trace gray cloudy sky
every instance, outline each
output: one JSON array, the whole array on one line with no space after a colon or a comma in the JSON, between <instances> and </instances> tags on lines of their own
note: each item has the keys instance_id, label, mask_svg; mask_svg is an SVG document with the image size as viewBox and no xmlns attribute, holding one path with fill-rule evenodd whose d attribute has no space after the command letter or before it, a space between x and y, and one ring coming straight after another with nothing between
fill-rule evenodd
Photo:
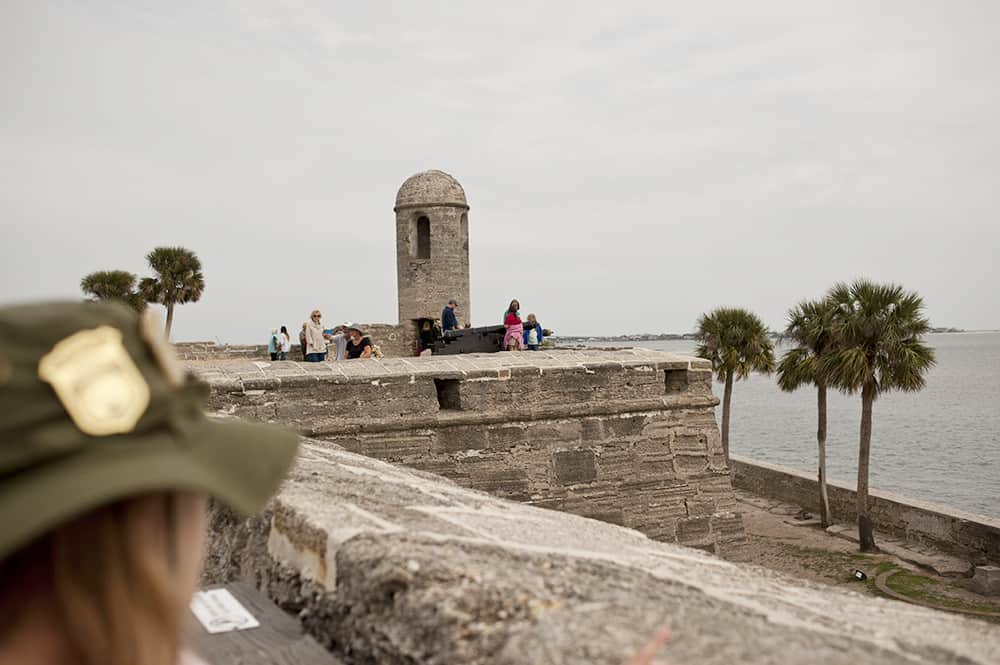
<instances>
[{"instance_id":1,"label":"gray cloudy sky","mask_svg":"<svg viewBox=\"0 0 1000 665\"><path fill-rule=\"evenodd\" d=\"M896 281L924 295L933 324L998 329L1000 119L1000 2L934 2L518 3L265 1L183 2L0 1L0 217L2 221L0 301L79 296L78 279L91 270L121 268L144 274L144 254L155 245L186 245L202 258L208 287L201 302L177 310L175 338L259 342L274 325L299 326L314 305L331 321L396 321L393 200L399 184L415 171L439 167L462 181L470 201L473 323L495 323L512 296L548 326L566 334L690 330L698 314L720 304L748 306L776 329L794 301L820 295L833 281L861 276Z\"/></svg>"}]
</instances>

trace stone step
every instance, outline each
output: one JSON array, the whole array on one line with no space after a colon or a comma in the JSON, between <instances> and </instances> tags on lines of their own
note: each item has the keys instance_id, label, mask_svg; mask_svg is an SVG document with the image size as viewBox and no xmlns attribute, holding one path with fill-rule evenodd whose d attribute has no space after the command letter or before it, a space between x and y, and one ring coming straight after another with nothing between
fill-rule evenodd
<instances>
[{"instance_id":1,"label":"stone step","mask_svg":"<svg viewBox=\"0 0 1000 665\"><path fill-rule=\"evenodd\" d=\"M973 569L971 563L958 557L925 549L919 549L900 540L875 532L875 540L880 551L912 564L928 569L941 577L968 577L972 575ZM856 526L843 524L833 524L825 530L829 533L856 543L859 542Z\"/></svg>"},{"instance_id":2,"label":"stone step","mask_svg":"<svg viewBox=\"0 0 1000 665\"><path fill-rule=\"evenodd\" d=\"M822 521L819 517L811 517L806 519L794 519L796 518L782 520L784 523L789 525L798 527L809 526L816 526L821 525Z\"/></svg>"}]
</instances>

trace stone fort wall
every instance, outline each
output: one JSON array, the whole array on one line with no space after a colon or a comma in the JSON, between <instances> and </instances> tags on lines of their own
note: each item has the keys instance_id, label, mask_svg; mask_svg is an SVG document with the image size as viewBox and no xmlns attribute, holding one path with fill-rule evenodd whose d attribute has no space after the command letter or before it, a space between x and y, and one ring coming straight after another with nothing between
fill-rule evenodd
<instances>
[{"instance_id":1,"label":"stone fort wall","mask_svg":"<svg viewBox=\"0 0 1000 665\"><path fill-rule=\"evenodd\" d=\"M707 361L647 350L603 351L594 350L510 353L328 363L196 362L189 366L212 386L211 407L219 412L251 419L286 423L312 437L358 453L445 476L466 487L488 491L494 495L634 528L653 538L732 555L746 542L742 522L738 514L713 410L719 401L711 394L711 373Z\"/></svg>"}]
</instances>

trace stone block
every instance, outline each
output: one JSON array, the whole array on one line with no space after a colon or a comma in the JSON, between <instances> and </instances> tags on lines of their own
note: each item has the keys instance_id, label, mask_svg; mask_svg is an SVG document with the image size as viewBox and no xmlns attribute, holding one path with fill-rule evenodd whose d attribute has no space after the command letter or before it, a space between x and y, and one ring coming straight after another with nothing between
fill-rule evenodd
<instances>
[{"instance_id":1,"label":"stone block","mask_svg":"<svg viewBox=\"0 0 1000 665\"><path fill-rule=\"evenodd\" d=\"M582 422L581 438L583 442L590 443L597 443L603 440L604 437L602 425L602 419L598 418L585 418Z\"/></svg>"},{"instance_id":2,"label":"stone block","mask_svg":"<svg viewBox=\"0 0 1000 665\"><path fill-rule=\"evenodd\" d=\"M504 498L520 501L528 500L530 496L529 485L527 475L523 469L508 467L501 460L495 459L471 458L459 462L460 468L464 467L468 474L468 479L466 484L470 487Z\"/></svg>"},{"instance_id":3,"label":"stone block","mask_svg":"<svg viewBox=\"0 0 1000 665\"><path fill-rule=\"evenodd\" d=\"M673 459L674 467L677 474L681 476L687 476L702 473L708 468L708 458L704 455L676 455Z\"/></svg>"},{"instance_id":4,"label":"stone block","mask_svg":"<svg viewBox=\"0 0 1000 665\"><path fill-rule=\"evenodd\" d=\"M406 465L411 468L442 476L459 484L465 486L469 485L470 472L452 459L432 458L430 459L416 460Z\"/></svg>"},{"instance_id":5,"label":"stone block","mask_svg":"<svg viewBox=\"0 0 1000 665\"><path fill-rule=\"evenodd\" d=\"M525 427L518 425L510 426L491 426L487 431L487 439L491 448L511 448L515 446L526 442L526 431Z\"/></svg>"},{"instance_id":6,"label":"stone block","mask_svg":"<svg viewBox=\"0 0 1000 665\"><path fill-rule=\"evenodd\" d=\"M677 537L676 526L678 520L687 518L684 500L679 500L662 501L652 503L648 502L630 509L626 513L626 526L641 531L652 539L668 542L675 542Z\"/></svg>"},{"instance_id":7,"label":"stone block","mask_svg":"<svg viewBox=\"0 0 1000 665\"><path fill-rule=\"evenodd\" d=\"M692 517L710 516L716 512L716 506L714 501L710 498L698 497L685 499L686 516Z\"/></svg>"},{"instance_id":8,"label":"stone block","mask_svg":"<svg viewBox=\"0 0 1000 665\"><path fill-rule=\"evenodd\" d=\"M675 431L670 444L671 449L676 453L681 454L692 453L703 454L708 451L707 437L704 433L687 429L680 429Z\"/></svg>"},{"instance_id":9,"label":"stone block","mask_svg":"<svg viewBox=\"0 0 1000 665\"><path fill-rule=\"evenodd\" d=\"M721 440L721 435L718 429L713 427L703 429L705 433L708 450L710 454L717 455L722 455L724 451Z\"/></svg>"},{"instance_id":10,"label":"stone block","mask_svg":"<svg viewBox=\"0 0 1000 665\"><path fill-rule=\"evenodd\" d=\"M405 434L397 436L374 435L376 436L363 435L353 440L352 444L357 446L356 452L388 461L406 464L429 456L431 449L431 438L430 434L424 435Z\"/></svg>"},{"instance_id":11,"label":"stone block","mask_svg":"<svg viewBox=\"0 0 1000 665\"><path fill-rule=\"evenodd\" d=\"M669 440L672 430L676 425L668 420L661 418L651 418L640 433L643 440Z\"/></svg>"},{"instance_id":12,"label":"stone block","mask_svg":"<svg viewBox=\"0 0 1000 665\"><path fill-rule=\"evenodd\" d=\"M1000 566L986 565L976 567L970 585L973 590L980 594L990 596L1000 596Z\"/></svg>"},{"instance_id":13,"label":"stone block","mask_svg":"<svg viewBox=\"0 0 1000 665\"><path fill-rule=\"evenodd\" d=\"M647 420L646 416L636 415L626 415L618 417L610 417L603 420L604 437L607 439L618 440L637 437L641 434L646 424Z\"/></svg>"},{"instance_id":14,"label":"stone block","mask_svg":"<svg viewBox=\"0 0 1000 665\"><path fill-rule=\"evenodd\" d=\"M711 536L710 517L697 517L695 518L684 518L676 520L677 528L677 541L682 544L688 544L708 541Z\"/></svg>"},{"instance_id":15,"label":"stone block","mask_svg":"<svg viewBox=\"0 0 1000 665\"><path fill-rule=\"evenodd\" d=\"M728 512L714 514L710 519L712 534L715 541L717 553L733 560L742 560L745 555L748 543L742 517L739 513Z\"/></svg>"},{"instance_id":16,"label":"stone block","mask_svg":"<svg viewBox=\"0 0 1000 665\"><path fill-rule=\"evenodd\" d=\"M557 497L537 498L533 496L524 503L535 507L553 510L565 511L565 501L563 497Z\"/></svg>"},{"instance_id":17,"label":"stone block","mask_svg":"<svg viewBox=\"0 0 1000 665\"><path fill-rule=\"evenodd\" d=\"M553 447L561 445L578 443L581 439L582 425L581 421L546 421L548 422L528 423L525 432L525 440L534 447Z\"/></svg>"},{"instance_id":18,"label":"stone block","mask_svg":"<svg viewBox=\"0 0 1000 665\"><path fill-rule=\"evenodd\" d=\"M671 480L677 477L672 454L667 450L659 451L637 451L635 455L635 472L637 477L641 479L658 478Z\"/></svg>"},{"instance_id":19,"label":"stone block","mask_svg":"<svg viewBox=\"0 0 1000 665\"><path fill-rule=\"evenodd\" d=\"M434 450L445 453L452 453L467 450L480 450L488 447L487 431L485 427L473 426L454 426L437 429L434 436Z\"/></svg>"},{"instance_id":20,"label":"stone block","mask_svg":"<svg viewBox=\"0 0 1000 665\"><path fill-rule=\"evenodd\" d=\"M633 479L620 482L619 487L622 496L636 497L650 503L658 503L674 501L680 501L683 510L683 499L696 496L697 492L695 487L679 479L672 479L661 477L652 477L640 479Z\"/></svg>"},{"instance_id":21,"label":"stone block","mask_svg":"<svg viewBox=\"0 0 1000 665\"><path fill-rule=\"evenodd\" d=\"M636 461L634 452L630 450L610 449L605 448L596 453L597 477L602 480L619 480L632 477L635 472Z\"/></svg>"},{"instance_id":22,"label":"stone block","mask_svg":"<svg viewBox=\"0 0 1000 665\"><path fill-rule=\"evenodd\" d=\"M606 507L599 507L589 508L579 511L573 511L575 514L604 522L621 526L626 526L625 516L622 509L608 506Z\"/></svg>"},{"instance_id":23,"label":"stone block","mask_svg":"<svg viewBox=\"0 0 1000 665\"><path fill-rule=\"evenodd\" d=\"M728 472L728 467L724 454L721 453L717 454L709 454L709 469L714 472Z\"/></svg>"},{"instance_id":24,"label":"stone block","mask_svg":"<svg viewBox=\"0 0 1000 665\"><path fill-rule=\"evenodd\" d=\"M687 378L688 384L687 389L689 394L704 395L711 395L712 377L711 371L697 370L690 370L687 374Z\"/></svg>"},{"instance_id":25,"label":"stone block","mask_svg":"<svg viewBox=\"0 0 1000 665\"><path fill-rule=\"evenodd\" d=\"M557 451L553 453L553 463L557 480L564 485L568 485L591 482L597 478L595 455L593 450L571 450Z\"/></svg>"}]
</instances>

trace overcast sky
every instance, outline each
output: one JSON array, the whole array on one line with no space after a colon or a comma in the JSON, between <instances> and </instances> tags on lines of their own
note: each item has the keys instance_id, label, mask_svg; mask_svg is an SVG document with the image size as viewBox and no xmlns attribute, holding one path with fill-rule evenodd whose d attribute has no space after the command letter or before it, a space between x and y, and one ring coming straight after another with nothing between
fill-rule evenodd
<instances>
[{"instance_id":1,"label":"overcast sky","mask_svg":"<svg viewBox=\"0 0 1000 665\"><path fill-rule=\"evenodd\" d=\"M475 325L493 324L513 296L559 334L689 331L700 313L722 304L749 307L776 329L796 300L821 295L833 282L861 276L900 283L924 296L933 325L1000 329L1000 196L1000 2L881 2L519 3L266 1L118 2L0 0L0 301L81 297L78 282L88 271L122 268L145 276L144 254L156 245L185 245L202 258L207 285L203 300L177 309L174 338L260 343L274 325L300 326L313 306L324 310L324 320L396 322L393 196L409 174L434 167L451 173L464 185L470 205L472 316Z\"/></svg>"}]
</instances>

